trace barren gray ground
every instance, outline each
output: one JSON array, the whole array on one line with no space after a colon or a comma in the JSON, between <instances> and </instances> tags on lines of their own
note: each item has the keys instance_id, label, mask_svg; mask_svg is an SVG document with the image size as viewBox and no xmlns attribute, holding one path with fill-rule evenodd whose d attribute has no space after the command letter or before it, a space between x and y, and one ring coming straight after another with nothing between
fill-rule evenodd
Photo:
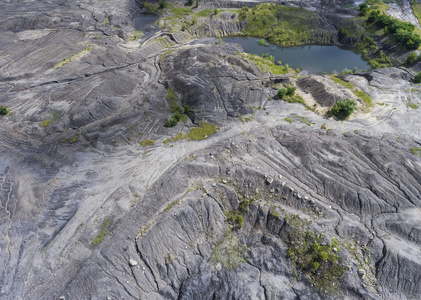
<instances>
[{"instance_id":1,"label":"barren gray ground","mask_svg":"<svg viewBox=\"0 0 421 300\"><path fill-rule=\"evenodd\" d=\"M421 147L421 110L411 108L407 103L421 106L421 86L412 83L412 70L391 68L344 76L372 97L376 103L370 111L363 110L361 101L326 76L292 78L264 73L252 62L238 56L239 45L197 42L198 36L182 33L152 32L133 42L121 37L132 32L130 19L139 8L135 1L11 1L0 3L0 103L12 112L0 118L0 299L370 299L419 299L421 295L421 158L409 149ZM287 252L294 230L307 230L323 235L324 245L336 238L339 242L339 255L347 270L332 294L312 286L311 272L296 273ZM337 121L306 109L302 105L273 100L278 81L292 83L308 103L317 103L320 111L326 110L326 102L348 95L358 100L360 109L346 121ZM163 125L171 114L167 98L169 89L174 89L180 101L195 110L187 120L170 129ZM218 133L200 141L166 141L181 132L186 133L202 120L219 126ZM245 199L253 200L241 211L245 221L241 228L228 220L229 212L238 211ZM302 3L317 10L322 4L315 1ZM141 141L153 139L155 145L143 147ZM228 33L239 28L227 24L223 31ZM207 3L219 7L229 6L226 2Z\"/></svg>"}]
</instances>

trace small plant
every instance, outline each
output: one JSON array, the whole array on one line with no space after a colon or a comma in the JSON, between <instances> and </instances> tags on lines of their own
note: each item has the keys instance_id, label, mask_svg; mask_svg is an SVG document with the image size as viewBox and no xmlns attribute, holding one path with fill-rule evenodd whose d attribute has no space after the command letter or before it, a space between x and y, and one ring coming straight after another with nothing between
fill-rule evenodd
<instances>
[{"instance_id":1,"label":"small plant","mask_svg":"<svg viewBox=\"0 0 421 300\"><path fill-rule=\"evenodd\" d=\"M283 88L281 88L281 90L280 88L275 96L275 99L279 99L277 100L281 99L282 100L287 93L288 92L287 89Z\"/></svg>"},{"instance_id":2,"label":"small plant","mask_svg":"<svg viewBox=\"0 0 421 300\"><path fill-rule=\"evenodd\" d=\"M216 7L214 10L214 15L217 15L218 13L218 9Z\"/></svg>"},{"instance_id":3,"label":"small plant","mask_svg":"<svg viewBox=\"0 0 421 300\"><path fill-rule=\"evenodd\" d=\"M143 140L141 143L142 146L144 147L149 146L153 146L155 145L155 141L150 139L145 139L147 140Z\"/></svg>"},{"instance_id":4,"label":"small plant","mask_svg":"<svg viewBox=\"0 0 421 300\"><path fill-rule=\"evenodd\" d=\"M185 31L186 30L186 26L183 24L181 28L181 31Z\"/></svg>"},{"instance_id":5,"label":"small plant","mask_svg":"<svg viewBox=\"0 0 421 300\"><path fill-rule=\"evenodd\" d=\"M6 107L2 106L0 106L0 115L6 115L8 113L8 109Z\"/></svg>"},{"instance_id":6,"label":"small plant","mask_svg":"<svg viewBox=\"0 0 421 300\"><path fill-rule=\"evenodd\" d=\"M346 99L342 101L337 101L331 109L331 113L339 119L343 120L347 118L352 114L356 107L356 104L354 100Z\"/></svg>"}]
</instances>

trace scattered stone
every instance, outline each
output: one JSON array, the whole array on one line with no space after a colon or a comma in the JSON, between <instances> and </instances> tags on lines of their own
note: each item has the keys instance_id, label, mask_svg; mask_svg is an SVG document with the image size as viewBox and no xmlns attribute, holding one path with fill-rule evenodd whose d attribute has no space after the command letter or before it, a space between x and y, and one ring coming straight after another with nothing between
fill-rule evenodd
<instances>
[{"instance_id":1,"label":"scattered stone","mask_svg":"<svg viewBox=\"0 0 421 300\"><path fill-rule=\"evenodd\" d=\"M218 272L219 271L222 269L222 264L221 263L217 263L215 266L215 268Z\"/></svg>"},{"instance_id":2,"label":"scattered stone","mask_svg":"<svg viewBox=\"0 0 421 300\"><path fill-rule=\"evenodd\" d=\"M275 180L271 177L269 175L266 179L266 183L269 184L270 184Z\"/></svg>"},{"instance_id":3,"label":"scattered stone","mask_svg":"<svg viewBox=\"0 0 421 300\"><path fill-rule=\"evenodd\" d=\"M138 262L132 259L130 259L129 262L130 266L132 266L133 267L138 265Z\"/></svg>"},{"instance_id":4,"label":"scattered stone","mask_svg":"<svg viewBox=\"0 0 421 300\"><path fill-rule=\"evenodd\" d=\"M282 179L283 178L282 175L279 174L279 179Z\"/></svg>"},{"instance_id":5,"label":"scattered stone","mask_svg":"<svg viewBox=\"0 0 421 300\"><path fill-rule=\"evenodd\" d=\"M363 280L366 274L366 271L365 270L360 268L359 270L358 268L358 274Z\"/></svg>"}]
</instances>

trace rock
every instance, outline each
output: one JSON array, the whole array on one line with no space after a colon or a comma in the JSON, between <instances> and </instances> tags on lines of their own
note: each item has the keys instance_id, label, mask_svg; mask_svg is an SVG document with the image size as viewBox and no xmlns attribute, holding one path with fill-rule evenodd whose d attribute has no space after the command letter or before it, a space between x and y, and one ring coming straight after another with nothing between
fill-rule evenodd
<instances>
[{"instance_id":1,"label":"rock","mask_svg":"<svg viewBox=\"0 0 421 300\"><path fill-rule=\"evenodd\" d=\"M133 267L138 265L138 262L136 260L130 259L129 262L130 266L132 266Z\"/></svg>"}]
</instances>

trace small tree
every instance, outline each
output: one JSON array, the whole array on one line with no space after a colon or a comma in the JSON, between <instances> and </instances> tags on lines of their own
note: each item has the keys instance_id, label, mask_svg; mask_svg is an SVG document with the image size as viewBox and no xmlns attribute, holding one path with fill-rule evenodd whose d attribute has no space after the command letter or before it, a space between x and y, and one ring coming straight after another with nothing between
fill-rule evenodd
<instances>
[{"instance_id":1,"label":"small tree","mask_svg":"<svg viewBox=\"0 0 421 300\"><path fill-rule=\"evenodd\" d=\"M188 0L187 2L189 6L192 6L194 2L194 0Z\"/></svg>"},{"instance_id":2,"label":"small tree","mask_svg":"<svg viewBox=\"0 0 421 300\"><path fill-rule=\"evenodd\" d=\"M198 8L199 4L199 0L196 0L195 3L195 8Z\"/></svg>"},{"instance_id":3,"label":"small tree","mask_svg":"<svg viewBox=\"0 0 421 300\"><path fill-rule=\"evenodd\" d=\"M214 15L217 15L218 13L218 9L216 7L214 10Z\"/></svg>"},{"instance_id":4,"label":"small tree","mask_svg":"<svg viewBox=\"0 0 421 300\"><path fill-rule=\"evenodd\" d=\"M415 74L414 80L416 83L420 83L421 81L421 70L416 76Z\"/></svg>"},{"instance_id":5,"label":"small tree","mask_svg":"<svg viewBox=\"0 0 421 300\"><path fill-rule=\"evenodd\" d=\"M355 109L356 108L356 104L354 100L346 99L342 101L337 101L331 109L331 113L337 117L339 119L343 120L349 117Z\"/></svg>"}]
</instances>

